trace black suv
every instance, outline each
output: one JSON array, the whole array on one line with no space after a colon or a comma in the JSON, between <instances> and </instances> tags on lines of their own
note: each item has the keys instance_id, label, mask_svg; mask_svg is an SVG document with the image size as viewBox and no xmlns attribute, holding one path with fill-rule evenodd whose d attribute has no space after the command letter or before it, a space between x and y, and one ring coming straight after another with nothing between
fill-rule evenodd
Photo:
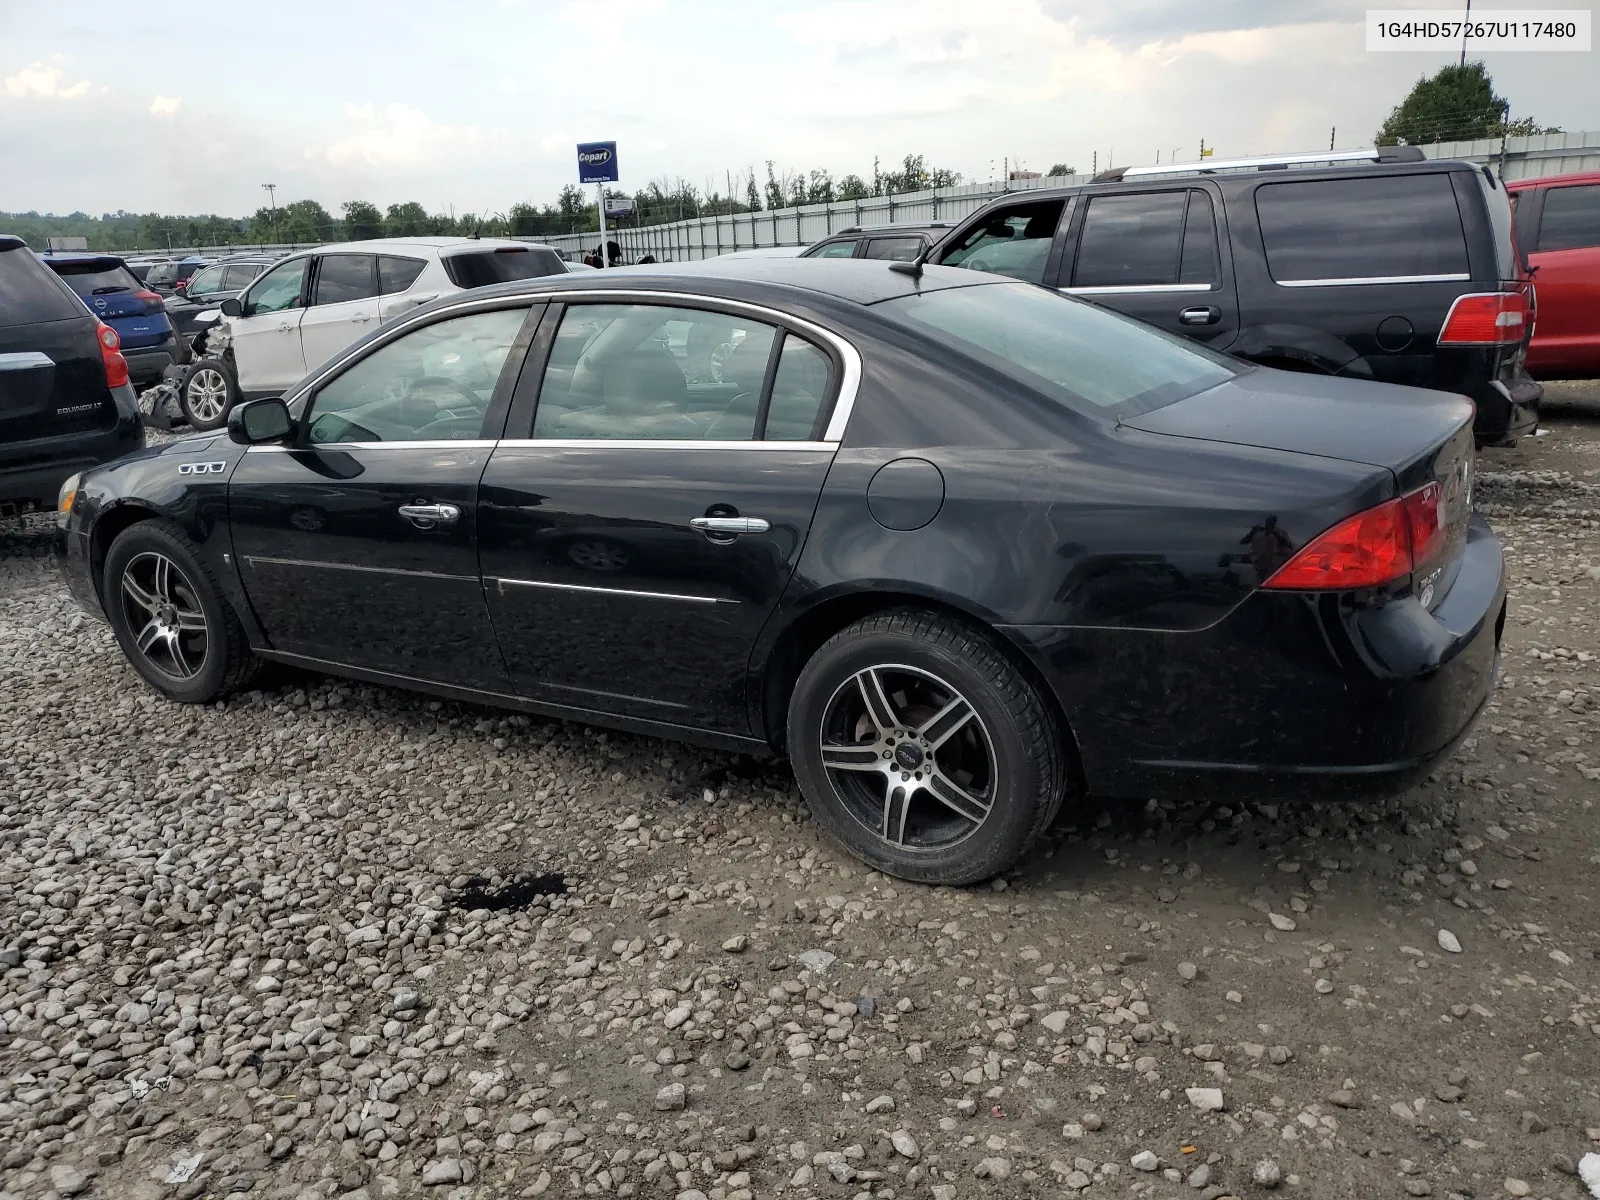
<instances>
[{"instance_id":1,"label":"black suv","mask_svg":"<svg viewBox=\"0 0 1600 1200\"><path fill-rule=\"evenodd\" d=\"M55 507L60 486L75 472L107 461L144 446L144 431L116 332L92 315L72 290L17 237L0 234L0 516Z\"/></svg>"},{"instance_id":2,"label":"black suv","mask_svg":"<svg viewBox=\"0 0 1600 1200\"><path fill-rule=\"evenodd\" d=\"M897 261L912 261L954 227L948 222L896 224L876 227L850 227L808 247L800 256L808 258L864 258Z\"/></svg>"},{"instance_id":3,"label":"black suv","mask_svg":"<svg viewBox=\"0 0 1600 1200\"><path fill-rule=\"evenodd\" d=\"M1103 173L1088 185L1031 191L993 201L938 242L928 261L1002 273L1075 294L1262 365L1465 393L1477 404L1476 437L1480 444L1510 444L1536 425L1541 388L1523 369L1532 315L1528 276L1513 243L1511 209L1505 188L1488 168L1460 161L1428 161L1413 147L1121 169Z\"/></svg>"}]
</instances>

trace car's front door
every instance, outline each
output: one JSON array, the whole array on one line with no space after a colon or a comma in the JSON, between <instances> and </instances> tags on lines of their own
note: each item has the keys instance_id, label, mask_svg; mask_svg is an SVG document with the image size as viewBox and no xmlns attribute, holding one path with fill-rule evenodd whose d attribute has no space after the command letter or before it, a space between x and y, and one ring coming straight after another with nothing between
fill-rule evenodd
<instances>
[{"instance_id":1,"label":"car's front door","mask_svg":"<svg viewBox=\"0 0 1600 1200\"><path fill-rule=\"evenodd\" d=\"M1600 183L1550 187L1545 193L1535 249L1528 257L1535 270L1538 308L1530 357L1532 368L1564 372L1593 371L1600 360Z\"/></svg>"},{"instance_id":2,"label":"car's front door","mask_svg":"<svg viewBox=\"0 0 1600 1200\"><path fill-rule=\"evenodd\" d=\"M1092 195L1073 220L1071 236L1061 269L1062 290L1133 316L1158 327L1223 349L1234 340L1240 326L1236 292L1219 220L1220 195L1200 186Z\"/></svg>"},{"instance_id":3,"label":"car's front door","mask_svg":"<svg viewBox=\"0 0 1600 1200\"><path fill-rule=\"evenodd\" d=\"M242 584L272 649L310 659L458 686L504 691L505 674L485 610L478 570L477 486L498 434L520 353L519 332L530 317L525 303L449 315L402 332L374 347L298 401L297 434L289 446L251 446L230 478L229 507L234 552Z\"/></svg>"},{"instance_id":4,"label":"car's front door","mask_svg":"<svg viewBox=\"0 0 1600 1200\"><path fill-rule=\"evenodd\" d=\"M247 396L282 393L303 377L307 368L301 347L299 326L304 311L309 257L298 257L279 264L262 275L241 297L241 315L230 320L234 358L240 390Z\"/></svg>"},{"instance_id":5,"label":"car's front door","mask_svg":"<svg viewBox=\"0 0 1600 1200\"><path fill-rule=\"evenodd\" d=\"M984 210L941 244L935 257L940 264L1001 274L1032 283L1052 286L1059 272L1065 233L1075 207L1075 195L1023 198Z\"/></svg>"},{"instance_id":6,"label":"car's front door","mask_svg":"<svg viewBox=\"0 0 1600 1200\"><path fill-rule=\"evenodd\" d=\"M795 569L837 443L826 429L851 348L827 335L759 309L619 302L574 304L546 318L559 321L541 378L530 355L507 432L483 476L479 515L485 594L515 689L543 703L742 735L752 733L745 686L752 646ZM538 391L531 436L512 440L530 388Z\"/></svg>"},{"instance_id":7,"label":"car's front door","mask_svg":"<svg viewBox=\"0 0 1600 1200\"><path fill-rule=\"evenodd\" d=\"M317 368L376 327L379 317L377 255L334 253L317 256L311 287L311 301L301 318L300 335L307 370Z\"/></svg>"}]
</instances>

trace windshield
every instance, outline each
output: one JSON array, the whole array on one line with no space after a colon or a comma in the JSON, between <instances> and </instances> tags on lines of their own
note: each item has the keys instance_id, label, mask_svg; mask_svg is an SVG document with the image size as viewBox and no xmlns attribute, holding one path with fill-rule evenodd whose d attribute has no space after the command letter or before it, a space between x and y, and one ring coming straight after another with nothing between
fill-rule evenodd
<instances>
[{"instance_id":1,"label":"windshield","mask_svg":"<svg viewBox=\"0 0 1600 1200\"><path fill-rule=\"evenodd\" d=\"M498 248L494 250L460 253L445 257L443 263L447 275L453 284L464 289L564 273L567 266L556 251L545 249Z\"/></svg>"},{"instance_id":2,"label":"windshield","mask_svg":"<svg viewBox=\"0 0 1600 1200\"><path fill-rule=\"evenodd\" d=\"M179 263L162 263L151 267L146 277L146 283L152 285L160 285L172 283L178 276L179 270Z\"/></svg>"},{"instance_id":3,"label":"windshield","mask_svg":"<svg viewBox=\"0 0 1600 1200\"><path fill-rule=\"evenodd\" d=\"M1121 418L1152 410L1217 386L1241 372L1243 366L1229 358L1100 307L1028 284L998 284L943 289L883 302L878 307L984 363L1017 378L1078 412Z\"/></svg>"},{"instance_id":4,"label":"windshield","mask_svg":"<svg viewBox=\"0 0 1600 1200\"><path fill-rule=\"evenodd\" d=\"M123 265L100 262L68 263L59 262L55 264L56 271L80 297L140 290L140 283Z\"/></svg>"}]
</instances>

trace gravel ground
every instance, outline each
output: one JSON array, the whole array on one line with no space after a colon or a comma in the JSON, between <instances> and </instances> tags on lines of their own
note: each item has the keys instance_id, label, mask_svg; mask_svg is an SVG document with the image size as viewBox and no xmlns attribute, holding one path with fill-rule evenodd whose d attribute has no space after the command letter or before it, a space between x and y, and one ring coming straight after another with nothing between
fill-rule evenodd
<instances>
[{"instance_id":1,"label":"gravel ground","mask_svg":"<svg viewBox=\"0 0 1600 1200\"><path fill-rule=\"evenodd\" d=\"M1552 388L1548 436L1484 455L1480 496L1505 541L1515 586L1500 694L1460 753L1418 789L1384 806L1080 805L1004 880L974 891L911 887L857 866L814 829L783 767L314 677L288 677L224 705L183 709L159 700L128 670L104 626L77 613L49 567L44 524L11 525L0 541L0 1197L380 1197L951 1198L1049 1196L1582 1197L1573 1161L1600 1144L1600 738L1600 384Z\"/></svg>"}]
</instances>

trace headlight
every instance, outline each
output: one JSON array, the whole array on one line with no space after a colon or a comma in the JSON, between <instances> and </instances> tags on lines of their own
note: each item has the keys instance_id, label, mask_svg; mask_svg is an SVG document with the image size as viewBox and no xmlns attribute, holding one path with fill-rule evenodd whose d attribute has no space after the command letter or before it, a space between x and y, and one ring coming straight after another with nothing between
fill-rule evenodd
<instances>
[{"instance_id":1,"label":"headlight","mask_svg":"<svg viewBox=\"0 0 1600 1200\"><path fill-rule=\"evenodd\" d=\"M77 498L81 474L75 473L64 480L58 492L56 520L58 527L65 528L71 512Z\"/></svg>"}]
</instances>

